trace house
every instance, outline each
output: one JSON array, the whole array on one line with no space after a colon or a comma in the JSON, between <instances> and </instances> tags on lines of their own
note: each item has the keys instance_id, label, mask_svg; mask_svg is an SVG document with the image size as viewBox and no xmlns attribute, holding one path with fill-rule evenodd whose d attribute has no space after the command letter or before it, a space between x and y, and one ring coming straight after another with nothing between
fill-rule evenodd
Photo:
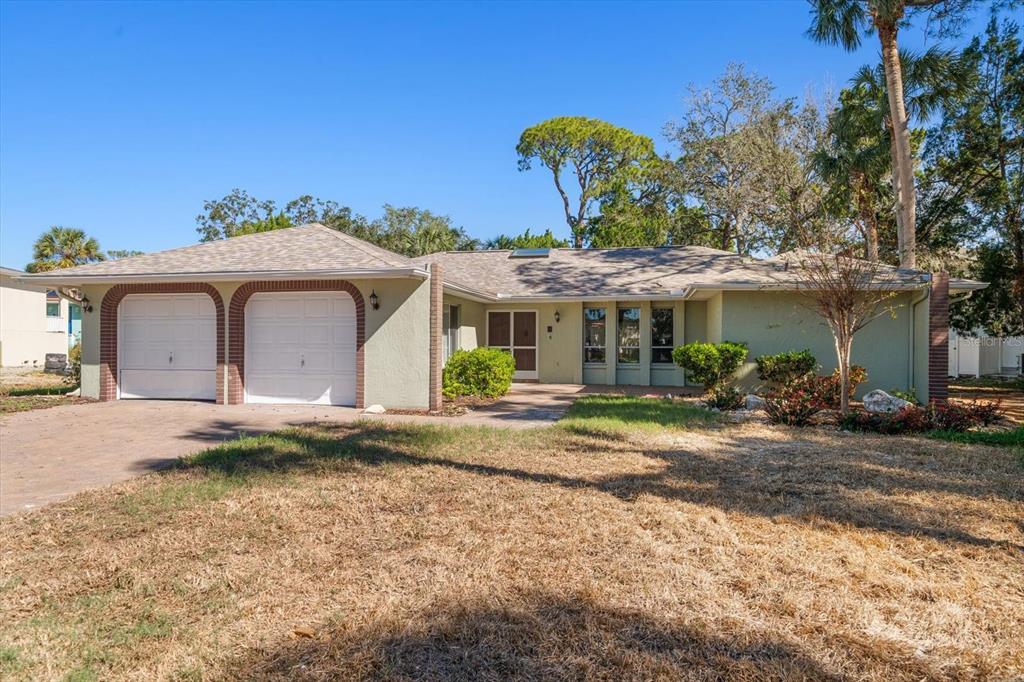
<instances>
[{"instance_id":1,"label":"house","mask_svg":"<svg viewBox=\"0 0 1024 682\"><path fill-rule=\"evenodd\" d=\"M809 347L828 370L835 363L831 336L820 320L801 305L797 273L779 260L757 260L703 247L631 248L599 250L537 249L443 253L411 259L314 223L22 278L55 287L74 287L84 293L82 395L108 400L123 398L189 398L231 403L308 403L421 409L439 405L442 363L453 350L487 345L508 350L516 359L516 379L544 382L681 386L687 378L671 361L671 347L696 340L747 342L751 352L742 380L755 381L754 356ZM872 322L856 338L853 361L868 367L870 388L915 388L921 397L946 390L948 299L986 285L915 271L896 271L899 285L895 311Z\"/></svg>"},{"instance_id":2,"label":"house","mask_svg":"<svg viewBox=\"0 0 1024 682\"><path fill-rule=\"evenodd\" d=\"M0 367L44 367L47 354L67 354L70 345L77 343L81 327L81 311L79 307L59 297L56 291L44 285L21 280L27 273L12 268L0 268Z\"/></svg>"}]
</instances>

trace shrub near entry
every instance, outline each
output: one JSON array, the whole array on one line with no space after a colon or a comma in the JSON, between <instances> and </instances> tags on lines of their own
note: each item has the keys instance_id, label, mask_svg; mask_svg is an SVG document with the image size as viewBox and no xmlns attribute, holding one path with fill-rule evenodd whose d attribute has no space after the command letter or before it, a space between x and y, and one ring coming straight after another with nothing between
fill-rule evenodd
<instances>
[{"instance_id":1,"label":"shrub near entry","mask_svg":"<svg viewBox=\"0 0 1024 682\"><path fill-rule=\"evenodd\" d=\"M444 368L442 376L442 391L444 396L451 399L462 396L475 396L487 398L496 398L505 394L510 389L515 368L515 363L512 355L506 351L481 347L470 351L460 350L453 353Z\"/></svg>"},{"instance_id":2,"label":"shrub near entry","mask_svg":"<svg viewBox=\"0 0 1024 682\"><path fill-rule=\"evenodd\" d=\"M696 342L677 347L671 352L674 363L687 371L690 378L704 385L706 389L713 390L730 379L746 358L748 351L745 343L724 342L717 344Z\"/></svg>"}]
</instances>

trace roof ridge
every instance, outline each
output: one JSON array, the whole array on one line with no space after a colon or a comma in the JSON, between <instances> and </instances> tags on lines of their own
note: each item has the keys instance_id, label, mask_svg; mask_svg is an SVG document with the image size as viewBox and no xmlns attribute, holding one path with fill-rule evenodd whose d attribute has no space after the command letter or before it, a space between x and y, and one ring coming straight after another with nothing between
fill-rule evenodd
<instances>
[{"instance_id":1,"label":"roof ridge","mask_svg":"<svg viewBox=\"0 0 1024 682\"><path fill-rule=\"evenodd\" d=\"M304 224L304 226L316 227L326 230L338 239L372 257L382 261L386 264L391 266L402 265L409 264L400 260L393 262L385 258L374 251L381 251L407 261L406 257L365 241L336 229L331 228L318 222ZM372 247L370 250L366 246Z\"/></svg>"}]
</instances>

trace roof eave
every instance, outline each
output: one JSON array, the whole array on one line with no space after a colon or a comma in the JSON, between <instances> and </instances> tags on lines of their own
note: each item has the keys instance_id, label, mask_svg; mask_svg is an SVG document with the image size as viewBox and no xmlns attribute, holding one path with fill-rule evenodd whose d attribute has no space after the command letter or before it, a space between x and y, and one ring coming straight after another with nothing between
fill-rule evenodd
<instances>
[{"instance_id":1,"label":"roof eave","mask_svg":"<svg viewBox=\"0 0 1024 682\"><path fill-rule=\"evenodd\" d=\"M314 279L373 279L411 277L422 279L430 278L426 270L416 267L394 267L392 268L308 270L200 272L115 274L106 273L91 275L60 274L60 270L17 277L17 281L50 285L73 285L137 283L156 282L192 282L196 281L211 282L265 280Z\"/></svg>"}]
</instances>

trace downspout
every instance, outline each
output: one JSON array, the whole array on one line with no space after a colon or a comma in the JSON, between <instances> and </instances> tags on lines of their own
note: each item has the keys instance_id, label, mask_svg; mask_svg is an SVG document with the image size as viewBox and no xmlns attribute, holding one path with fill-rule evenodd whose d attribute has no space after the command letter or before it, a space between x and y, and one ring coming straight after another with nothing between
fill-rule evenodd
<instances>
[{"instance_id":1,"label":"downspout","mask_svg":"<svg viewBox=\"0 0 1024 682\"><path fill-rule=\"evenodd\" d=\"M916 308L920 303L928 301L930 297L930 287L931 277L930 273L927 277L928 284L922 291L921 296L917 301L911 300L909 320L909 347L908 380L907 384L908 390L914 390L916 394L916 384L915 379L917 354L916 350Z\"/></svg>"}]
</instances>

